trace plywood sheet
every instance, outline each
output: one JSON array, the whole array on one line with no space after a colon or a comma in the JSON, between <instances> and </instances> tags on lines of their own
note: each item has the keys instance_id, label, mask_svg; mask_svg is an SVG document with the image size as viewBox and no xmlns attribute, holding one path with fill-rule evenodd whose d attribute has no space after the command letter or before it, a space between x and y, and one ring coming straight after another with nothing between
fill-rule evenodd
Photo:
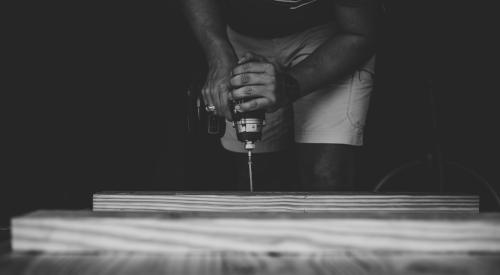
<instances>
[{"instance_id":1,"label":"plywood sheet","mask_svg":"<svg viewBox=\"0 0 500 275\"><path fill-rule=\"evenodd\" d=\"M101 192L93 195L93 211L200 211L229 212L233 211L240 212L321 212L344 211L381 211L404 212L479 212L479 197L475 195L433 194L422 194L346 193L241 193L196 193L152 192Z\"/></svg>"}]
</instances>

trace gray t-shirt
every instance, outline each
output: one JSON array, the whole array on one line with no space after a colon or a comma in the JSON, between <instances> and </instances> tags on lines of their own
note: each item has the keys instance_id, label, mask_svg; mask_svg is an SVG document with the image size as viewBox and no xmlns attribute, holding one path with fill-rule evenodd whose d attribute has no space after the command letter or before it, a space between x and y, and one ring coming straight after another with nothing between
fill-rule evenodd
<instances>
[{"instance_id":1,"label":"gray t-shirt","mask_svg":"<svg viewBox=\"0 0 500 275\"><path fill-rule=\"evenodd\" d=\"M225 17L230 27L239 33L250 36L271 38L284 36L304 30L333 20L333 7L334 1L330 0L225 0Z\"/></svg>"}]
</instances>

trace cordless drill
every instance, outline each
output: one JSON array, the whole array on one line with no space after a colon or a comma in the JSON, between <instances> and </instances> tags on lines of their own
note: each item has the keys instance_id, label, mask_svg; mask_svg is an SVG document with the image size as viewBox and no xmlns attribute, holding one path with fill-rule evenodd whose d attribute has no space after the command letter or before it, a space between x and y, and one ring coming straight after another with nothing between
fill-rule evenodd
<instances>
[{"instance_id":1,"label":"cordless drill","mask_svg":"<svg viewBox=\"0 0 500 275\"><path fill-rule=\"evenodd\" d=\"M233 102L232 112L233 120L233 127L235 128L238 140L244 143L244 147L248 154L248 165L249 173L250 191L253 192L252 164L252 150L255 149L255 143L262 138L262 130L265 125L265 112L262 110L246 112L241 112L234 110L234 106L235 106L244 102L249 99L241 99Z\"/></svg>"}]
</instances>

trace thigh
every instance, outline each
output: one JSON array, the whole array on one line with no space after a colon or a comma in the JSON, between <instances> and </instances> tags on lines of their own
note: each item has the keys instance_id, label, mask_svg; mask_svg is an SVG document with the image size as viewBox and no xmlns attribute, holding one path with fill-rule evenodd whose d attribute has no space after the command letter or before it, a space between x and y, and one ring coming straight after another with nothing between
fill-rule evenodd
<instances>
[{"instance_id":1,"label":"thigh","mask_svg":"<svg viewBox=\"0 0 500 275\"><path fill-rule=\"evenodd\" d=\"M300 176L300 187L305 191L350 191L355 190L355 178L356 158L358 147L350 145L340 144L297 143L297 147L298 168Z\"/></svg>"}]
</instances>

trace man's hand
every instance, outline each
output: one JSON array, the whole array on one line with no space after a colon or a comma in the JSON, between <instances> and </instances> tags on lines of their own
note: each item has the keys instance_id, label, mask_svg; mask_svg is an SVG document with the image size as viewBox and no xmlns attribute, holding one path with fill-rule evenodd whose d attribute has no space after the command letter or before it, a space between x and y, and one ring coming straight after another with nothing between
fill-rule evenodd
<instances>
[{"instance_id":1,"label":"man's hand","mask_svg":"<svg viewBox=\"0 0 500 275\"><path fill-rule=\"evenodd\" d=\"M265 57L252 53L247 53L238 61L238 65L232 71L232 75L230 82L233 89L230 94L229 100L250 99L234 107L236 111L245 112L257 110L264 110L267 112L273 112L286 105L290 104L299 97L300 90L297 81L289 75L285 73L275 64L269 61Z\"/></svg>"},{"instance_id":2,"label":"man's hand","mask_svg":"<svg viewBox=\"0 0 500 275\"><path fill-rule=\"evenodd\" d=\"M215 113L220 116L223 116L230 121L232 121L231 111L228 104L229 103L228 96L229 98L230 86L229 82L231 75L232 69L236 63L236 61L232 62L228 61L223 62L219 61L213 63L209 65L209 68L206 81L201 91L204 103L208 106L215 105Z\"/></svg>"}]
</instances>

